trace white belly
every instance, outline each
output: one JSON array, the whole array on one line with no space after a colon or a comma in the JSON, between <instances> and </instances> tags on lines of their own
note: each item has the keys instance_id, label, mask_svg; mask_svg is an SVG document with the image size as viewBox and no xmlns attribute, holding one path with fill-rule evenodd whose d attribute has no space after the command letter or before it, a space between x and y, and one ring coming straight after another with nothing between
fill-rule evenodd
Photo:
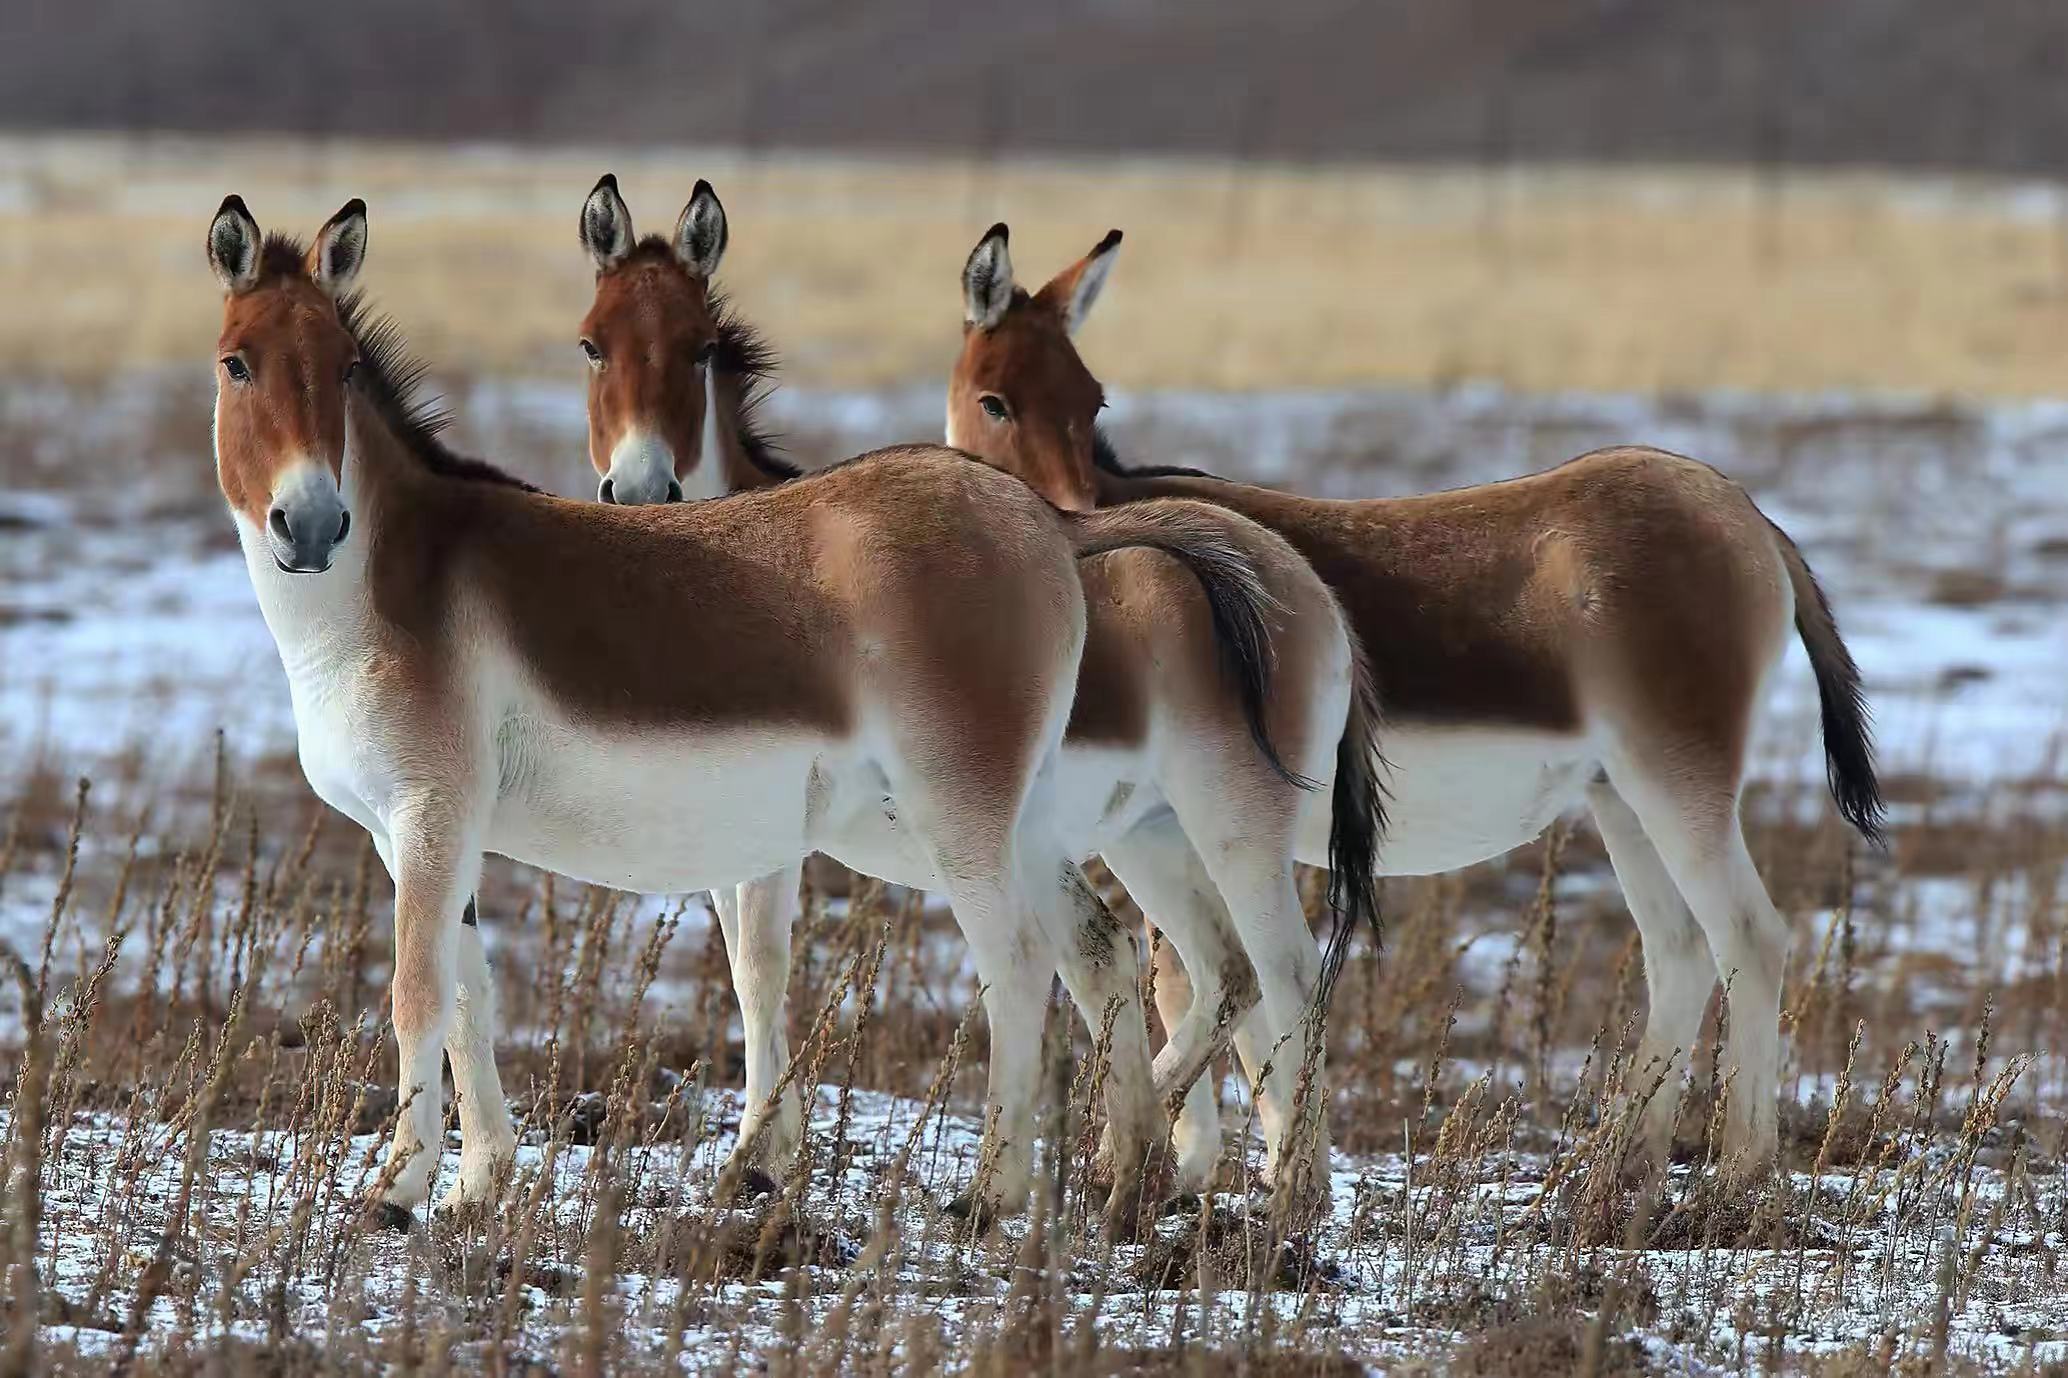
<instances>
[{"instance_id":1,"label":"white belly","mask_svg":"<svg viewBox=\"0 0 2068 1378\"><path fill-rule=\"evenodd\" d=\"M943 886L930 852L879 770L865 763L842 772L821 772L822 790L809 841L810 849L824 852L856 870L896 884L937 891ZM1082 860L1094 855L1105 841L1121 835L1164 802L1161 792L1150 781L1133 778L1144 773L1142 752L1067 746L1059 755L1049 781L1031 791L1027 816L1034 826L1051 828L1067 855Z\"/></svg>"},{"instance_id":2,"label":"white belly","mask_svg":"<svg viewBox=\"0 0 2068 1378\"><path fill-rule=\"evenodd\" d=\"M644 893L678 892L728 884L772 872L804 855L810 783L828 755L828 743L814 737L777 733L595 733L529 719L506 723L497 740L503 778L484 841L486 849L587 882Z\"/></svg>"},{"instance_id":3,"label":"white belly","mask_svg":"<svg viewBox=\"0 0 2068 1378\"><path fill-rule=\"evenodd\" d=\"M1445 728L1411 725L1387 727L1380 734L1381 751L1391 769L1381 773L1388 790L1386 830L1379 844L1380 872L1391 875L1427 875L1457 869L1501 854L1536 837L1556 817L1583 797L1586 784L1598 767L1598 754L1588 738L1485 728ZM1312 809L1303 811L1302 860L1325 862L1326 814ZM1317 824L1322 855L1315 855Z\"/></svg>"}]
</instances>

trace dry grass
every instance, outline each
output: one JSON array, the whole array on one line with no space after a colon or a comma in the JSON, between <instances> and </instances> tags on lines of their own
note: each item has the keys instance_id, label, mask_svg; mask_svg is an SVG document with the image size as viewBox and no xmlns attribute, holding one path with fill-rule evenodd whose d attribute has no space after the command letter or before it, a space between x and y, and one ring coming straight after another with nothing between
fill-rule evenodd
<instances>
[{"instance_id":1,"label":"dry grass","mask_svg":"<svg viewBox=\"0 0 2068 1378\"><path fill-rule=\"evenodd\" d=\"M350 194L368 197L374 222L370 285L440 368L578 378L573 341L589 287L572 229L580 199L601 170L617 170L640 225L665 231L698 175L717 183L736 231L723 277L789 354L786 376L801 385L870 385L940 379L957 346L959 264L986 224L1009 219L1022 272L1046 276L1117 224L1129 231L1126 263L1089 339L1114 386L1304 387L1490 379L1526 389L1880 388L1990 396L2054 394L2068 347L2068 269L2060 192L2016 184L1882 175L1673 169L1418 169L1220 165L1208 162L868 160L696 150L507 151L271 142L13 138L0 141L0 363L13 372L93 378L118 365L199 367L217 322L198 242L217 200L237 189L267 226L308 232Z\"/></svg>"},{"instance_id":2,"label":"dry grass","mask_svg":"<svg viewBox=\"0 0 2068 1378\"><path fill-rule=\"evenodd\" d=\"M1976 787L1920 770L1891 779L1900 825L1890 858L1860 857L1804 787L1766 785L1748 803L1755 856L1799 936L1788 983L1787 1174L1746 1196L1720 1189L1708 1145L1720 1108L1713 1011L1681 1110L1680 1163L1662 1183L1632 1173L1627 1098L1651 1085L1628 1061L1644 1009L1640 956L1595 836L1583 824L1472 872L1388 886L1389 951L1352 961L1330 1029L1335 1196L1327 1219L1287 1236L1249 1183L1259 1146L1230 1141L1217 1193L1105 1246L1081 1148L1095 1132L1096 1037L1051 1020L1047 1187L1036 1215L976 1240L935 1204L975 1173L984 1030L949 918L918 898L815 869L790 992L795 1074L817 1091L808 1145L770 1194L721 1210L711 1188L738 1125L741 1058L719 936L694 907L639 902L496 863L481 898L505 1024L498 1048L525 1149L496 1210L382 1232L359 1211L398 1109L385 1017L390 891L363 838L314 804L290 756L218 763L205 739L95 740L95 790L83 801L32 723L8 722L0 758L0 933L22 961L0 975L6 1154L0 1184L0 1378L17 1373L637 1372L670 1369L1139 1373L1578 1372L1970 1373L2068 1362L2060 1251L2068 1245L2068 917L2061 742L2035 749L2032 777ZM1764 186L1722 174L1231 173L1208 167L756 166L656 155L611 159L650 222L696 174L717 179L736 221L731 283L812 383L939 377L955 339L954 268L978 228L1010 213L1023 263L1045 268L1117 220L1130 228L1130 266L1093 331L1116 383L1300 383L1494 376L1529 385L1887 384L2040 391L2063 324L2048 217L1995 191L1934 204L1872 177ZM0 144L0 361L22 375L204 360L215 320L194 231L229 182L270 222L312 224L352 191L374 201L374 286L439 365L563 376L586 290L568 211L604 158L73 141ZM25 485L81 472L146 493L160 533L221 543L205 454L205 394L128 379L52 421L27 388L0 444L0 472ZM1991 607L2029 578L1969 539L1924 594L1942 608ZM144 565L138 532L36 531L14 551L87 550L102 581ZM549 481L570 461L546 427L521 456ZM1909 448L1942 448L1963 422L1927 411ZM16 599L53 572L15 553ZM77 665L32 667L71 694ZM1530 444L1567 453L1556 416ZM1423 477L1454 481L1449 451Z\"/></svg>"},{"instance_id":3,"label":"dry grass","mask_svg":"<svg viewBox=\"0 0 2068 1378\"><path fill-rule=\"evenodd\" d=\"M2060 1357L2068 1313L2054 1305L2068 1202L2058 1116L2068 969L2059 793L2039 782L1965 815L1946 792L1907 810L1891 859L1859 865L1833 825L1803 826L1794 799L1758 798L1755 850L1801 933L1786 1009L1801 1104L1786 1116L1789 1174L1746 1196L1717 1183L1705 1133L1719 1115L1711 1030L1681 1112L1683 1165L1662 1183L1631 1171L1629 1093L1650 1085L1628 1059L1643 1005L1634 947L1590 831L1561 832L1503 864L1391 888L1391 950L1352 961L1331 1030L1336 1205L1317 1229L1284 1235L1246 1185L1259 1146L1231 1144L1214 1198L1144 1222L1138 1242L1102 1245L1079 1150L1095 1131L1095 1040L1051 1019L1047 1188L1033 1215L977 1240L934 1204L973 1170L983 1030L946 916L911 896L817 871L790 994L797 1076L817 1090L809 1144L773 1194L721 1210L710 1187L737 1120L738 1056L716 927L676 904L657 908L510 867L492 869L483 907L506 1020L500 1054L526 1148L497 1209L386 1233L360 1210L397 1111L382 1013L390 896L362 838L323 814L279 763L223 764L165 790L112 785L84 796L48 771L18 773L1 794L0 913L32 894L51 921L19 954L20 1053L6 1091L6 1372L353 1372L365 1370L616 1373L768 1362L787 1371L1212 1372L1237 1359L1259 1372L1329 1372L1376 1360L1431 1373L1715 1371L1946 1372ZM1922 993L1905 985L1906 893L1951 878L1987 896L2015 886L2019 937L2033 961L2015 987ZM1463 955L1479 932L1521 934L1491 996L1471 992Z\"/></svg>"}]
</instances>

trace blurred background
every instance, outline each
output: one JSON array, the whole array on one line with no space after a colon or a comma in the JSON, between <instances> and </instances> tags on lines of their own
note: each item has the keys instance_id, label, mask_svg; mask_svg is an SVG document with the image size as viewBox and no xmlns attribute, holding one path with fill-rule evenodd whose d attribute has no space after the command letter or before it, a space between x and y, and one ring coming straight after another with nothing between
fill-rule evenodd
<instances>
[{"instance_id":1,"label":"blurred background","mask_svg":"<svg viewBox=\"0 0 2068 1378\"><path fill-rule=\"evenodd\" d=\"M943 387L961 335L960 265L991 222L1010 222L1014 264L1034 286L1120 226L1126 245L1079 344L1113 402L1105 418L1122 454L1341 498L1407 494L1537 471L1605 443L1649 442L1708 460L1739 480L1810 555L1864 671L1893 807L1893 851L1869 858L1831 819L1807 666L1793 649L1771 692L1746 807L1755 858L1800 937L1790 970L1790 1153L1816 1159L1831 1145L1817 1103L1858 1054L1865 1085L1925 1044L1958 1067L2037 1052L2014 1102L2055 1150L2068 1071L2068 775L2068 5L2045 0L1042 0L803 0L717 5L679 0L371 0L317 7L204 0L7 0L0 8L0 943L33 952L67 891L76 776L95 779L59 966L90 967L129 887L183 886L182 855L220 863L224 914L249 905L249 877L298 854L358 919L327 952L340 1010L380 1018L387 892L361 836L310 797L297 766L285 685L215 485L208 432L220 298L201 245L220 198L241 193L263 226L307 235L352 195L370 202L368 289L422 356L455 411L454 442L566 495L590 496L578 327L592 293L576 212L600 173L616 172L639 227L667 230L699 177L715 183L732 230L719 282L783 358L769 417L806 467L894 441L941 438ZM1529 1119L1563 1141L1568 1088L1635 1006L1634 942L1601 847L1586 825L1463 874L1388 886L1389 953L1352 960L1330 1059L1359 1094L1425 1118L1478 1077L1528 1067ZM900 925L865 1086L921 1095L975 989L944 913ZM543 1067L555 891L551 879L495 861L480 894L519 1067ZM716 941L694 909L653 990L673 1069L710 1057L716 1085L737 1084L733 1007ZM831 990L847 934L830 900L799 939L799 993ZM208 933L192 944L201 986L139 1005L134 1027L177 1029L211 998ZM1936 1263L1910 1293L1840 1290L1898 1317L1945 1316ZM1338 1149L1398 1151L1399 1115L1343 1116ZM1989 1338L2016 1328L1962 1311Z\"/></svg>"}]
</instances>

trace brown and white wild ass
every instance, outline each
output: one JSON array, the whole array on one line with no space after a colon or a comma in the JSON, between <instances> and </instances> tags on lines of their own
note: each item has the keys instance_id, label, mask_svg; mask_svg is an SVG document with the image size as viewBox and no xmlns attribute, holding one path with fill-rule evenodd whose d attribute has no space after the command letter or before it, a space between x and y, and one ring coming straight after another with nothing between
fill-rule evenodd
<instances>
[{"instance_id":1,"label":"brown and white wild ass","mask_svg":"<svg viewBox=\"0 0 2068 1378\"><path fill-rule=\"evenodd\" d=\"M411 394L418 368L349 290L366 253L366 207L355 199L324 225L311 248L261 233L239 198L227 198L209 226L206 255L225 290L214 420L218 476L289 681L304 772L318 795L368 829L397 886L393 1015L408 1111L397 1124L386 1203L399 1212L426 1198L438 1160L440 1051L451 1053L464 1140L453 1200L486 1197L515 1142L494 1070L487 970L476 934L460 921L488 850L596 883L652 893L699 889L772 872L816 848L869 872L918 874L951 897L985 982L992 1037L989 1204L1016 1210L1026 1202L1047 970L1056 964L1094 1026L1118 999L1109 1090L1117 1203L1126 1204L1163 1120L1153 1095L1132 941L1092 895L1056 833L1055 766L1084 636L1078 556L1140 541L1214 546L1221 520L1181 502L1113 520L1060 515L1019 482L938 447L882 450L784 488L723 503L628 509L547 497L438 441L440 419Z\"/></svg>"},{"instance_id":2,"label":"brown and white wild ass","mask_svg":"<svg viewBox=\"0 0 2068 1378\"><path fill-rule=\"evenodd\" d=\"M1142 499L1188 496L1228 506L1285 535L1339 595L1370 660L1385 715L1389 805L1383 872L1441 873L1522 844L1583 796L1593 812L1642 938L1651 1013L1639 1062L1680 1070L1719 976L1730 989L1726 1153L1735 1174L1762 1172L1777 1154L1778 1003L1790 931L1771 903L1742 838L1738 806L1753 715L1792 629L1807 650L1819 688L1830 785L1842 815L1871 841L1880 842L1882 810L1859 675L1807 563L1740 487L1707 465L1651 448L1598 450L1546 472L1499 483L1398 500L1316 500L1173 468L1122 468L1095 427L1104 394L1070 339L1118 251L1118 230L1032 295L1013 284L1003 224L983 236L964 268L966 335L950 381L947 440L1022 477L1066 510L1115 509ZM1647 1107L1647 1141L1657 1157L1669 1149L1677 1096L1668 1090ZM1194 1095L1180 1120L1177 1149L1211 1129L1212 1099Z\"/></svg>"},{"instance_id":3,"label":"brown and white wild ass","mask_svg":"<svg viewBox=\"0 0 2068 1378\"><path fill-rule=\"evenodd\" d=\"M1306 1015L1324 971L1293 887L1293 856L1336 867L1341 905L1336 953L1356 922L1374 920L1375 712L1361 660L1333 595L1284 539L1224 510L1221 540L1256 571L1257 586L1183 546L1116 552L1080 563L1089 613L1084 661L1056 775L1061 829L1071 856L1101 854L1200 976L1189 1004L1158 994L1171 1037L1154 1064L1159 1096L1193 1085L1212 1056L1215 1027L1241 1013L1235 1041L1252 1071L1276 1056L1261 1104L1272 1173L1296 1125L1286 1106L1306 1053ZM716 496L793 481L798 472L776 456L753 417L773 357L712 285L730 235L723 206L701 180L667 237L638 238L614 177L603 177L582 204L579 235L597 270L595 300L581 325L580 344L589 364L589 451L603 500L622 503ZM746 1031L747 1146L788 1058L782 1010L798 878L788 870L718 899ZM796 1146L798 1106L787 1092L761 1137L764 1162L785 1158ZM1219 1145L1201 1142L1176 1166L1183 1186L1204 1187ZM925 885L924 877L878 871L889 880ZM1323 787L1302 790L1293 771Z\"/></svg>"}]
</instances>

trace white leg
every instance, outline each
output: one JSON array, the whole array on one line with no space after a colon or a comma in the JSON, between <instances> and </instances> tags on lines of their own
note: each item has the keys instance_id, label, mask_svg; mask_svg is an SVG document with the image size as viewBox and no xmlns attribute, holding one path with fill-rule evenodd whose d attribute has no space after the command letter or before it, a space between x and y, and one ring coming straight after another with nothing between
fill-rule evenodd
<instances>
[{"instance_id":1,"label":"white leg","mask_svg":"<svg viewBox=\"0 0 2068 1378\"><path fill-rule=\"evenodd\" d=\"M514 1156L516 1137L495 1060L494 1041L497 1024L495 991L479 929L476 899L470 895L463 909L456 943L457 985L455 1012L445 1051L451 1064L459 1112L462 1142L460 1172L440 1204L448 1209L489 1199L499 1172ZM373 832L375 848L392 880L398 882L394 845L385 832Z\"/></svg>"},{"instance_id":2,"label":"white leg","mask_svg":"<svg viewBox=\"0 0 2068 1378\"><path fill-rule=\"evenodd\" d=\"M1655 783L1640 771L1611 769L1612 781L1643 823L1646 832L1708 940L1718 976L1728 984L1729 1004L1725 1075L1730 1086L1723 1159L1732 1175L1751 1178L1769 1169L1778 1156L1777 1102L1780 1053L1778 1025L1782 977L1793 935L1773 906L1744 843L1733 793L1713 790L1698 798L1687 785L1677 789Z\"/></svg>"},{"instance_id":3,"label":"white leg","mask_svg":"<svg viewBox=\"0 0 2068 1378\"><path fill-rule=\"evenodd\" d=\"M1219 1112L1210 1059L1190 1079L1173 1128L1173 1150L1177 1183L1185 1191L1204 1192L1211 1184L1211 1178L1221 1150ZM1156 948L1154 959L1156 1005L1167 1032L1175 1029L1196 1004L1192 984L1174 944L1167 941ZM1163 1068L1156 1069L1159 1102L1168 1104Z\"/></svg>"},{"instance_id":4,"label":"white leg","mask_svg":"<svg viewBox=\"0 0 2068 1378\"><path fill-rule=\"evenodd\" d=\"M1606 780L1598 780L1588 788L1589 803L1629 909L1641 936L1649 1005L1647 1029L1631 1072L1634 1089L1642 1090L1663 1073L1666 1079L1644 1111L1645 1149L1662 1163L1668 1155L1681 1093L1681 1084L1705 1008L1715 985L1717 968L1702 932L1637 815Z\"/></svg>"},{"instance_id":5,"label":"white leg","mask_svg":"<svg viewBox=\"0 0 2068 1378\"><path fill-rule=\"evenodd\" d=\"M735 1174L757 1164L786 1164L801 1142L802 1110L796 1087L785 1088L753 1153L748 1154L775 1086L789 1066L786 1008L792 934L799 906L802 860L776 873L740 884L734 893L713 892L744 1025L745 1089L739 1144L729 1168Z\"/></svg>"},{"instance_id":6,"label":"white leg","mask_svg":"<svg viewBox=\"0 0 2068 1378\"><path fill-rule=\"evenodd\" d=\"M409 1107L398 1119L390 1159L399 1166L384 1198L393 1206L408 1209L426 1200L438 1164L442 1117L442 1054L457 1015L459 920L479 878L480 854L467 837L464 808L449 800L416 800L395 809L389 828L396 877L395 966L390 998L399 1051L398 1095Z\"/></svg>"},{"instance_id":7,"label":"white leg","mask_svg":"<svg viewBox=\"0 0 2068 1378\"><path fill-rule=\"evenodd\" d=\"M1238 1031L1238 1049L1250 1060L1262 1056L1271 1067L1258 1099L1258 1114L1267 1137L1266 1179L1275 1182L1279 1164L1299 1127L1290 1113L1308 1055L1311 1002L1320 977L1321 957L1299 903L1289 857L1282 848L1230 838L1202 849L1202 858L1222 895L1255 971L1261 1003ZM1325 1083L1317 1051L1308 1114L1320 1137L1315 1162L1326 1170Z\"/></svg>"},{"instance_id":8,"label":"white leg","mask_svg":"<svg viewBox=\"0 0 2068 1378\"><path fill-rule=\"evenodd\" d=\"M1032 1158L1043 1027L1054 966L1028 911L1013 902L1003 888L962 883L950 892L956 920L970 945L983 995L990 1037L986 1126L978 1161L989 1166L989 1179L974 1184L955 1206L982 1216L1024 1210L1032 1187Z\"/></svg>"},{"instance_id":9,"label":"white leg","mask_svg":"<svg viewBox=\"0 0 2068 1378\"><path fill-rule=\"evenodd\" d=\"M1172 817L1145 823L1107 849L1105 859L1134 899L1159 924L1168 940L1157 958L1156 1002L1169 1036L1153 1067L1159 1105L1177 1088L1186 1087L1186 1099L1173 1135L1179 1185L1191 1191L1205 1188L1222 1146L1213 1086L1201 1075L1212 1052L1212 1039L1227 993L1235 991L1237 1023L1255 1001L1254 982L1221 899L1197 854Z\"/></svg>"},{"instance_id":10,"label":"white leg","mask_svg":"<svg viewBox=\"0 0 2068 1378\"><path fill-rule=\"evenodd\" d=\"M1145 1162L1164 1138L1164 1118L1156 1097L1139 986L1139 965L1133 935L1114 918L1085 880L1077 864L1054 852L1027 865L1027 887L1043 918L1060 973L1094 1036L1101 1032L1109 1004L1120 1002L1113 1022L1105 1084L1114 1180L1110 1223L1125 1227L1140 1199Z\"/></svg>"},{"instance_id":11,"label":"white leg","mask_svg":"<svg viewBox=\"0 0 2068 1378\"><path fill-rule=\"evenodd\" d=\"M496 998L474 902L470 898L457 940L457 986L455 1018L446 1044L458 1105L462 1144L459 1173L441 1204L450 1207L490 1200L498 1177L514 1156L516 1137L495 1061Z\"/></svg>"}]
</instances>

